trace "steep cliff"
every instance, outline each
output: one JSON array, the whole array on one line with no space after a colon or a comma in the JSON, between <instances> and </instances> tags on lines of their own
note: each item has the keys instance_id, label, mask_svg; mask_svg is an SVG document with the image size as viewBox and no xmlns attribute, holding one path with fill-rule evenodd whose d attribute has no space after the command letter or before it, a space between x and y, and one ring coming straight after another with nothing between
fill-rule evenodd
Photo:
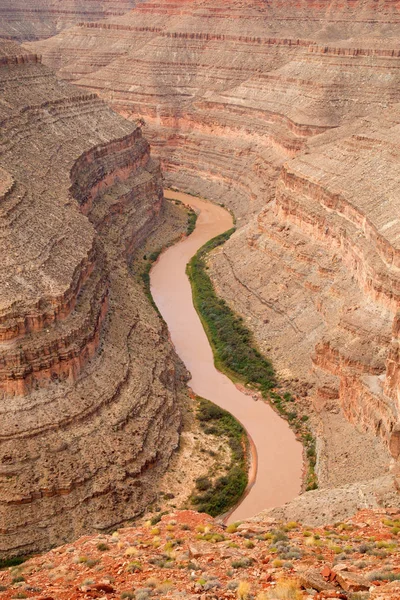
<instances>
[{"instance_id":1,"label":"steep cliff","mask_svg":"<svg viewBox=\"0 0 400 600\"><path fill-rule=\"evenodd\" d=\"M50 40L27 46L44 54L44 61L56 68L61 76L99 94L127 118L145 117L146 133L162 161L167 183L228 204L238 216L239 230L211 262L211 271L219 292L248 320L261 347L270 355L282 379L314 416L314 427L318 436L319 474L322 487L343 484L380 475L400 453L399 430L398 224L399 138L398 134L400 2L286 2L253 0L249 2L185 0L158 3L146 0L125 16L94 23L82 23Z\"/></svg>"},{"instance_id":2,"label":"steep cliff","mask_svg":"<svg viewBox=\"0 0 400 600\"><path fill-rule=\"evenodd\" d=\"M22 554L47 547L91 530L100 530L133 517L153 498L159 477L165 472L173 450L177 447L180 418L178 398L185 374L167 338L165 328L150 305L141 286L129 272L127 259L157 224L164 201L159 163L152 159L139 123L130 123L111 111L97 96L58 81L36 54L24 55L16 44L2 41L0 53L0 229L1 261L0 272L0 415L0 554Z\"/></svg>"}]
</instances>

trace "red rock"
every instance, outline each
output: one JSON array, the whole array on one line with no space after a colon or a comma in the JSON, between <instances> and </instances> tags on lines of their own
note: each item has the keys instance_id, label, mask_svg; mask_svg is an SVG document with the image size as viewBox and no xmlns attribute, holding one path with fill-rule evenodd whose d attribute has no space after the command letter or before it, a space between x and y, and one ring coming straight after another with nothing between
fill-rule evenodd
<instances>
[{"instance_id":1,"label":"red rock","mask_svg":"<svg viewBox=\"0 0 400 600\"><path fill-rule=\"evenodd\" d=\"M322 576L326 579L330 579L329 578L332 572L331 571L330 567L326 566L325 566L320 572Z\"/></svg>"},{"instance_id":2,"label":"red rock","mask_svg":"<svg viewBox=\"0 0 400 600\"><path fill-rule=\"evenodd\" d=\"M205 551L199 545L193 544L189 544L188 551L189 549L189 555L192 557L197 558L205 554Z\"/></svg>"},{"instance_id":3,"label":"red rock","mask_svg":"<svg viewBox=\"0 0 400 600\"><path fill-rule=\"evenodd\" d=\"M111 585L103 583L99 583L94 585L93 588L99 591L101 591L107 593L111 593L115 592L115 590Z\"/></svg>"},{"instance_id":4,"label":"red rock","mask_svg":"<svg viewBox=\"0 0 400 600\"><path fill-rule=\"evenodd\" d=\"M341 571L336 574L336 580L342 588L346 591L353 592L364 591L368 591L371 585L369 581L355 573L345 571Z\"/></svg>"},{"instance_id":5,"label":"red rock","mask_svg":"<svg viewBox=\"0 0 400 600\"><path fill-rule=\"evenodd\" d=\"M314 589L320 592L325 590L329 590L334 589L332 585L326 581L316 569L311 569L301 574L300 575L299 579L302 586L306 589Z\"/></svg>"}]
</instances>

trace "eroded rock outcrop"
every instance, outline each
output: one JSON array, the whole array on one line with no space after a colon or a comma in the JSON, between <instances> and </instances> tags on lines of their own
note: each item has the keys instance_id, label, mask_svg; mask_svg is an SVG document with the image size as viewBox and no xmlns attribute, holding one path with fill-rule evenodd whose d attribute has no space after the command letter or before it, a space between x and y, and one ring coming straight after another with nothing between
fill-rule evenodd
<instances>
[{"instance_id":1,"label":"eroded rock outcrop","mask_svg":"<svg viewBox=\"0 0 400 600\"><path fill-rule=\"evenodd\" d=\"M101 530L124 521L139 513L154 496L156 485L178 443L180 423L179 396L185 374L167 338L164 326L151 308L143 290L127 268L130 255L157 224L163 201L160 164L152 158L139 123L130 123L113 113L96 95L59 82L38 57L20 60L21 48L10 42L3 42L0 57L7 57L0 65L1 96L0 115L0 238L2 261L0 268L0 419L0 554L22 554L50 546L90 530Z\"/></svg>"},{"instance_id":2,"label":"eroded rock outcrop","mask_svg":"<svg viewBox=\"0 0 400 600\"><path fill-rule=\"evenodd\" d=\"M398 345L398 232L396 191L399 179L398 95L399 85L399 2L343 2L214 2L190 0L156 3L148 0L123 17L90 24L82 23L50 40L31 45L64 78L97 92L126 118L145 117L148 136L162 160L168 184L227 203L238 216L239 231L212 260L211 271L220 293L248 320L262 349L269 353L280 374L303 403L319 414L314 423L318 438L320 484L325 487L381 475L399 454ZM349 427L345 418L358 428Z\"/></svg>"}]
</instances>

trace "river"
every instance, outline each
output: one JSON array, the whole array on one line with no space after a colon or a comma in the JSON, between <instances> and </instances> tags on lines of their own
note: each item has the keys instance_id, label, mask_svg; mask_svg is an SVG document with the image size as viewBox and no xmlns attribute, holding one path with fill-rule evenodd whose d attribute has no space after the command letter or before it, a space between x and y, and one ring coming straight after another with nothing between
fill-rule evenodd
<instances>
[{"instance_id":1,"label":"river","mask_svg":"<svg viewBox=\"0 0 400 600\"><path fill-rule=\"evenodd\" d=\"M302 471L302 446L286 422L265 401L255 401L252 396L241 392L228 377L216 370L210 345L192 301L191 287L185 271L188 261L204 243L232 227L232 217L228 211L221 207L205 200L182 193L168 190L164 193L167 198L175 198L190 206L199 213L195 230L190 236L165 251L151 270L151 292L154 300L168 326L171 338L177 352L191 374L189 385L197 395L204 397L230 412L243 425L252 441L252 458L249 477L252 484L244 498L229 517L229 522L246 519L255 515L264 509L280 505L294 498L300 492Z\"/></svg>"}]
</instances>

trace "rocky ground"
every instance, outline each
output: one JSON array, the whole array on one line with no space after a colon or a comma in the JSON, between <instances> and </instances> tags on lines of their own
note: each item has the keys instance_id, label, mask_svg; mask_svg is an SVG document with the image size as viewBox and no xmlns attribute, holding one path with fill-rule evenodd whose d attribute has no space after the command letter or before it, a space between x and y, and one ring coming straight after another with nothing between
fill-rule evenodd
<instances>
[{"instance_id":1,"label":"rocky ground","mask_svg":"<svg viewBox=\"0 0 400 600\"><path fill-rule=\"evenodd\" d=\"M396 510L359 511L351 520L313 529L295 522L280 522L270 518L256 523L246 522L224 528L207 516L189 511L173 512L132 527L92 537L88 536L0 572L1 599L34 598L38 600L60 600L130 598L138 600L169 598L199 600L226 598L269 600L290 600L339 598L343 600L398 600L400 596L400 548L399 544L400 512Z\"/></svg>"}]
</instances>

